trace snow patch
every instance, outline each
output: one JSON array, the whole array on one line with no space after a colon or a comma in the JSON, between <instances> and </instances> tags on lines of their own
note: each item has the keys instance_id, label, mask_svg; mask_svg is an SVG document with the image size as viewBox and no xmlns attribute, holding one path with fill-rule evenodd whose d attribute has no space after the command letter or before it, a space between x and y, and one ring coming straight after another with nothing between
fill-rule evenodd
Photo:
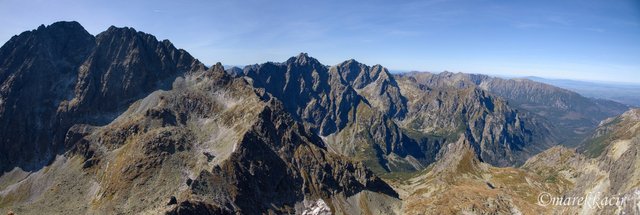
<instances>
[{"instance_id":1,"label":"snow patch","mask_svg":"<svg viewBox=\"0 0 640 215\"><path fill-rule=\"evenodd\" d=\"M607 176L603 178L595 182L594 181L595 185L589 189L585 190L584 195L586 196L590 196L595 199L602 199L605 192L609 189L610 186L610 182ZM581 209L580 214L595 214L595 210L599 208L595 207L583 206Z\"/></svg>"},{"instance_id":2,"label":"snow patch","mask_svg":"<svg viewBox=\"0 0 640 215\"><path fill-rule=\"evenodd\" d=\"M608 156L614 160L616 160L620 158L622 154L623 154L629 149L631 144L631 140L619 140L621 141L617 141L612 144L612 147L608 154Z\"/></svg>"},{"instance_id":3,"label":"snow patch","mask_svg":"<svg viewBox=\"0 0 640 215\"><path fill-rule=\"evenodd\" d=\"M329 207L322 199L319 199L314 202L305 200L304 203L305 210L302 213L302 215L332 215L331 211Z\"/></svg>"},{"instance_id":4,"label":"snow patch","mask_svg":"<svg viewBox=\"0 0 640 215\"><path fill-rule=\"evenodd\" d=\"M512 203L513 206L510 209L510 213L514 215L522 215L523 213L518 209L516 205Z\"/></svg>"},{"instance_id":5,"label":"snow patch","mask_svg":"<svg viewBox=\"0 0 640 215\"><path fill-rule=\"evenodd\" d=\"M638 190L635 190L635 200L636 206L635 204L636 208L635 211L636 213L640 213L640 189L636 189Z\"/></svg>"},{"instance_id":6,"label":"snow patch","mask_svg":"<svg viewBox=\"0 0 640 215\"><path fill-rule=\"evenodd\" d=\"M212 95L216 100L216 101L221 104L226 108L224 109L229 109L243 102L242 99L239 99L235 97L231 94L230 90L226 89L222 90L218 90L212 93Z\"/></svg>"}]
</instances>

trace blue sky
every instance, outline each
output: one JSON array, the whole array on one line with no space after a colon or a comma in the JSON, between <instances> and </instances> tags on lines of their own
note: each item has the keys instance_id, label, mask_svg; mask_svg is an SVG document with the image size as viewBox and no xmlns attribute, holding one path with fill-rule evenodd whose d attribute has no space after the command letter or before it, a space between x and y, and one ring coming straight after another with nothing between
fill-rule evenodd
<instances>
[{"instance_id":1,"label":"blue sky","mask_svg":"<svg viewBox=\"0 0 640 215\"><path fill-rule=\"evenodd\" d=\"M272 61L282 61L301 52L306 52L323 63L332 65L353 58L367 64L381 64L392 70L447 71L491 74L505 76L524 76L533 75L543 77L640 83L640 0L553 0L525 1L521 0L487 1L430 0L424 1L355 1L343 0L297 1L241 0L223 1L90 1L0 0L0 41L5 42L15 34L61 20L78 20L91 34L97 34L112 25L133 27L139 30L156 35L160 39L169 39L178 47L185 49L205 63L210 64L220 61L227 65L242 65Z\"/></svg>"}]
</instances>

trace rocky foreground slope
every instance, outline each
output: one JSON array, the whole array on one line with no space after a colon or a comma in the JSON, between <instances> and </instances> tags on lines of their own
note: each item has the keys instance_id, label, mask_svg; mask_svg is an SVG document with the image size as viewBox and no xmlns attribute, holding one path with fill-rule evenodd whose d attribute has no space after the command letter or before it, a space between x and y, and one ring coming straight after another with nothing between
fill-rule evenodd
<instances>
[{"instance_id":1,"label":"rocky foreground slope","mask_svg":"<svg viewBox=\"0 0 640 215\"><path fill-rule=\"evenodd\" d=\"M472 149L464 136L457 142L449 145L438 162L430 168L407 179L391 181L400 193L403 200L403 213L412 214L541 214L640 214L640 109L632 109L619 116L604 121L598 128L599 133L586 141L587 145L592 144L600 144L600 152L595 158L591 152L583 153L581 149L570 149L563 146L556 146L532 157L520 168L501 168L493 167L476 159ZM609 137L596 143L594 139L602 138L602 134Z\"/></svg>"}]
</instances>

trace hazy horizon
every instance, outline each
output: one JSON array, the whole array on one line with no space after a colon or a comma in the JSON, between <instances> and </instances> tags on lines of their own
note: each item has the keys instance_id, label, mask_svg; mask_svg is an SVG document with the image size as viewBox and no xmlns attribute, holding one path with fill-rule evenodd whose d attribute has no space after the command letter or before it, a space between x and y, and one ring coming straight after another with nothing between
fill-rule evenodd
<instances>
[{"instance_id":1,"label":"hazy horizon","mask_svg":"<svg viewBox=\"0 0 640 215\"><path fill-rule=\"evenodd\" d=\"M58 21L78 21L92 34L98 34L112 25L120 27L126 26L155 35L160 39L168 39L208 65L218 62L228 65L246 65L270 61L279 62L304 51L326 64L333 65L352 58L367 64L380 64L394 71L445 71L519 77L536 76L545 78L628 83L640 84L640 20L640 3L633 1L564 1L508 2L439 0L392 3L377 1L367 3L328 1L301 4L295 1L265 2L261 1L207 2L192 3L161 1L155 4L128 1L92 2L63 1L59 2L2 0L0 10L0 41L5 42L13 35Z\"/></svg>"}]
</instances>

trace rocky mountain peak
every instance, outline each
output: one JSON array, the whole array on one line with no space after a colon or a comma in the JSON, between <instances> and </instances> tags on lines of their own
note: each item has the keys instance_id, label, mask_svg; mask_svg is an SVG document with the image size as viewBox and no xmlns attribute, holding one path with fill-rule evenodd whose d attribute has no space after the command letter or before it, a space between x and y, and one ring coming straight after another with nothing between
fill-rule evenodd
<instances>
[{"instance_id":1,"label":"rocky mountain peak","mask_svg":"<svg viewBox=\"0 0 640 215\"><path fill-rule=\"evenodd\" d=\"M359 94L367 99L375 107L384 113L388 114L393 117L402 118L406 112L406 99L401 93L397 82L387 69L380 65L369 66L352 59L350 59L330 68L332 75L339 77L341 82L357 90Z\"/></svg>"},{"instance_id":2,"label":"rocky mountain peak","mask_svg":"<svg viewBox=\"0 0 640 215\"><path fill-rule=\"evenodd\" d=\"M380 82L395 83L394 79L391 75L386 68L378 64L371 67L357 61L353 59L350 59L339 64L333 67L336 73L340 76L343 81L352 86L356 89L360 89L373 82Z\"/></svg>"},{"instance_id":3,"label":"rocky mountain peak","mask_svg":"<svg viewBox=\"0 0 640 215\"><path fill-rule=\"evenodd\" d=\"M318 60L314 58L309 56L308 54L303 52L294 57L289 58L286 62L286 64L290 65L295 64L301 66L309 66L307 65L314 66L320 66L322 65Z\"/></svg>"},{"instance_id":4,"label":"rocky mountain peak","mask_svg":"<svg viewBox=\"0 0 640 215\"><path fill-rule=\"evenodd\" d=\"M112 25L103 33L107 33L124 32L136 33L139 32L135 29L131 27L119 27Z\"/></svg>"},{"instance_id":5,"label":"rocky mountain peak","mask_svg":"<svg viewBox=\"0 0 640 215\"><path fill-rule=\"evenodd\" d=\"M358 78L361 74L362 73L366 72L367 68L366 69L367 66L359 62L354 59L350 59L336 65L337 71L341 78L348 83L351 83Z\"/></svg>"},{"instance_id":6,"label":"rocky mountain peak","mask_svg":"<svg viewBox=\"0 0 640 215\"><path fill-rule=\"evenodd\" d=\"M337 65L357 65L355 66L364 65L355 59L351 58L352 59L349 59Z\"/></svg>"},{"instance_id":7,"label":"rocky mountain peak","mask_svg":"<svg viewBox=\"0 0 640 215\"><path fill-rule=\"evenodd\" d=\"M207 70L206 74L204 75L218 81L218 84L222 83L226 83L230 81L233 76L233 75L228 73L225 69L221 62L217 62L217 63Z\"/></svg>"},{"instance_id":8,"label":"rocky mountain peak","mask_svg":"<svg viewBox=\"0 0 640 215\"><path fill-rule=\"evenodd\" d=\"M58 22L48 26L40 26L37 30L27 31L15 36L0 48L0 101L0 127L7 128L0 131L0 171L5 170L12 165L22 164L23 169L33 168L47 162L49 158L37 155L46 153L51 154L50 142L54 123L55 111L59 102L64 99L69 97L73 82L76 78L74 72L95 46L94 37L76 22Z\"/></svg>"},{"instance_id":9,"label":"rocky mountain peak","mask_svg":"<svg viewBox=\"0 0 640 215\"><path fill-rule=\"evenodd\" d=\"M90 34L77 22L57 22L47 26L41 25L38 29L24 32L11 38L0 50L0 63L8 64L11 63L18 63L17 59L29 57L26 55L53 55L55 56L66 55L62 57L71 57L84 54L87 46L91 46L93 42L94 37ZM2 81L2 73L0 69L0 81ZM71 59L75 61L80 59Z\"/></svg>"},{"instance_id":10,"label":"rocky mountain peak","mask_svg":"<svg viewBox=\"0 0 640 215\"><path fill-rule=\"evenodd\" d=\"M635 121L640 121L640 108L633 108L622 114L622 117L626 119L626 120Z\"/></svg>"},{"instance_id":11,"label":"rocky mountain peak","mask_svg":"<svg viewBox=\"0 0 640 215\"><path fill-rule=\"evenodd\" d=\"M44 30L55 31L65 31L69 32L76 31L82 31L86 32L86 31L83 26L79 23L75 21L59 21L47 26L44 25L40 25L37 30L40 31Z\"/></svg>"},{"instance_id":12,"label":"rocky mountain peak","mask_svg":"<svg viewBox=\"0 0 640 215\"><path fill-rule=\"evenodd\" d=\"M210 71L221 73L224 73L225 71L224 67L221 62L217 62L215 65L210 68Z\"/></svg>"},{"instance_id":13,"label":"rocky mountain peak","mask_svg":"<svg viewBox=\"0 0 640 215\"><path fill-rule=\"evenodd\" d=\"M136 29L128 27L120 27L110 26L107 30L101 33L96 36L98 43L103 42L107 42L111 44L116 45L115 40L119 40L123 42L126 41L130 41L141 40L147 43L151 42L155 43L159 43L155 36L146 33L141 31L137 31ZM168 40L163 42L164 45L172 45Z\"/></svg>"},{"instance_id":14,"label":"rocky mountain peak","mask_svg":"<svg viewBox=\"0 0 640 215\"><path fill-rule=\"evenodd\" d=\"M170 89L175 78L190 72L203 69L204 65L183 50L176 49L169 41L159 42L154 36L131 28L118 28L113 26L95 37L90 34L77 22L58 22L48 26L42 26L35 30L25 32L13 38L0 49L0 127L9 129L0 130L0 171L13 166L19 166L28 169L46 165L55 154L63 150L62 142L68 129L75 124L103 125L110 122L136 100L158 89ZM25 144L13 144L19 142Z\"/></svg>"}]
</instances>

